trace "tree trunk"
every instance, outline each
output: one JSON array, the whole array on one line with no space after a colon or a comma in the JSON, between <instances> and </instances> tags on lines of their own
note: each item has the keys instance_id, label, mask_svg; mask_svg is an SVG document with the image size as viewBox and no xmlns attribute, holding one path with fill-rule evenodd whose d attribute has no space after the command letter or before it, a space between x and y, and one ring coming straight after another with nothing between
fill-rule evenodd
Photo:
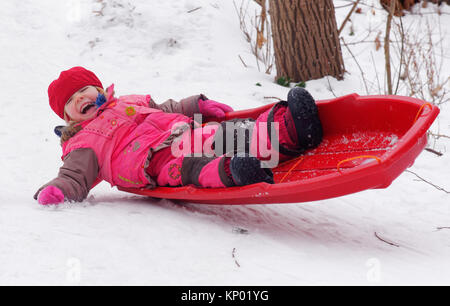
<instances>
[{"instance_id":1,"label":"tree trunk","mask_svg":"<svg viewBox=\"0 0 450 306\"><path fill-rule=\"evenodd\" d=\"M395 2L395 8L394 15L398 17L403 16L405 15L404 10L411 10L412 6L418 3L422 3L422 7L426 7L428 3L429 2L440 5L443 3L446 3L450 5L450 0L394 0ZM380 2L383 8L389 12L390 10L390 5L392 1L393 0L380 0Z\"/></svg>"},{"instance_id":2,"label":"tree trunk","mask_svg":"<svg viewBox=\"0 0 450 306\"><path fill-rule=\"evenodd\" d=\"M304 81L321 78L327 75L333 76L339 79L343 79L344 67L343 61L337 28L334 6L332 0L270 0L270 12L277 72L277 78L282 77L288 77L294 82Z\"/></svg>"}]
</instances>

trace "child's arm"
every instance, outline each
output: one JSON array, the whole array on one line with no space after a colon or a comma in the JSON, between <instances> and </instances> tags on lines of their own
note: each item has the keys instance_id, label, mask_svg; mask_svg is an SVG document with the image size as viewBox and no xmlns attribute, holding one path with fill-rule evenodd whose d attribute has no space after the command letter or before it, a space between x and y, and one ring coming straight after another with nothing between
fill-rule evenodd
<instances>
[{"instance_id":1,"label":"child's arm","mask_svg":"<svg viewBox=\"0 0 450 306\"><path fill-rule=\"evenodd\" d=\"M33 197L42 204L47 204L61 202L54 199L60 199L61 191L64 196L62 200L81 201L85 199L98 175L98 162L94 150L87 148L81 148L70 152L64 159L64 164L60 169L57 177L40 188ZM40 192L44 193L39 196Z\"/></svg>"},{"instance_id":2,"label":"child's arm","mask_svg":"<svg viewBox=\"0 0 450 306\"><path fill-rule=\"evenodd\" d=\"M179 102L172 99L170 99L161 104L157 104L151 99L148 105L152 108L159 109L164 112L171 113L180 113L192 118L195 113L200 113L199 107L198 103L199 99L206 98L203 94L193 96L183 99Z\"/></svg>"},{"instance_id":3,"label":"child's arm","mask_svg":"<svg viewBox=\"0 0 450 306\"><path fill-rule=\"evenodd\" d=\"M225 117L225 113L228 112L233 111L233 109L227 105L211 100L202 94L182 99L180 102L170 99L163 103L159 105L152 100L150 100L149 105L152 108L156 108L161 110L165 112L176 113L180 113L192 118L196 114L201 114L207 117L217 118L221 119Z\"/></svg>"}]
</instances>

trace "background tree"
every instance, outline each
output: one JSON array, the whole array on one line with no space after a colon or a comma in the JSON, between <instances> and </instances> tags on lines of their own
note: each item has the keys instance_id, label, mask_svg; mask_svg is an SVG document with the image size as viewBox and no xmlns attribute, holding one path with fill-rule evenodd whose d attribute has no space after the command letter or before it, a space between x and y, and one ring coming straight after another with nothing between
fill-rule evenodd
<instances>
[{"instance_id":1,"label":"background tree","mask_svg":"<svg viewBox=\"0 0 450 306\"><path fill-rule=\"evenodd\" d=\"M271 23L277 72L277 78L285 77L297 82L321 78L327 75L333 76L339 79L343 79L344 66L336 23L334 6L332 0L269 0Z\"/></svg>"},{"instance_id":2,"label":"background tree","mask_svg":"<svg viewBox=\"0 0 450 306\"><path fill-rule=\"evenodd\" d=\"M404 16L404 10L411 10L412 6L418 3L422 3L422 6L426 6L428 2L434 3L440 5L444 3L450 4L450 0L380 0L380 2L383 8L385 8L389 13L390 11L390 7L392 2L395 2L394 9L394 15L398 17L400 16Z\"/></svg>"}]
</instances>

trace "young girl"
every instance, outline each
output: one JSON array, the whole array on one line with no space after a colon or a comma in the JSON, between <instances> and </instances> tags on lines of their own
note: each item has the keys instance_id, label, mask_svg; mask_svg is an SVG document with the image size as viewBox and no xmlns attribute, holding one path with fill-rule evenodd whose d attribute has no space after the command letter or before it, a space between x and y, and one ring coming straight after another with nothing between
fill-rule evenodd
<instances>
[{"instance_id":1,"label":"young girl","mask_svg":"<svg viewBox=\"0 0 450 306\"><path fill-rule=\"evenodd\" d=\"M306 90L297 88L291 90L286 101L281 101L256 119L237 119L220 124L201 126L192 119L201 115L210 119L223 119L226 112L232 111L231 107L209 99L202 95L192 96L178 102L171 100L157 106L149 95L130 95L114 98L113 85L104 90L101 82L93 72L81 67L74 67L61 73L59 77L50 84L48 91L50 106L57 115L69 124L61 130L55 130L61 137L63 164L57 177L40 188L33 197L41 204L57 204L65 200L83 201L96 181L106 180L113 186L153 188L157 186L179 186L191 184L200 187L216 188L247 185L260 182L273 183L273 176L271 170L263 167L260 160L269 157L261 148L264 142L271 155L277 155L281 161L297 156L306 150L317 146L322 138L322 130L315 102ZM239 135L243 135L243 144L239 143ZM200 144L189 140L200 139Z\"/></svg>"}]
</instances>

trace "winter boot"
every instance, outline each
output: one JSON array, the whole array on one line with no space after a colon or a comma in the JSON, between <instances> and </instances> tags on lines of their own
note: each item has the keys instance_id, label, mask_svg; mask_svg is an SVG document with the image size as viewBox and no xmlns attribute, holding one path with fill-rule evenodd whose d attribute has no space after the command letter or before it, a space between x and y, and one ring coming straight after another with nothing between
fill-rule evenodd
<instances>
[{"instance_id":1,"label":"winter boot","mask_svg":"<svg viewBox=\"0 0 450 306\"><path fill-rule=\"evenodd\" d=\"M232 178L236 185L240 186L253 184L263 182L274 184L273 174L270 168L261 168L261 161L256 158L251 156L246 153L245 156L241 156L237 155L232 157L230 161L229 168Z\"/></svg>"},{"instance_id":2,"label":"winter boot","mask_svg":"<svg viewBox=\"0 0 450 306\"><path fill-rule=\"evenodd\" d=\"M321 143L323 135L322 127L319 116L317 106L313 98L308 91L300 87L296 87L289 91L287 99L288 108L291 113L286 112L285 120L289 122L290 116L294 124L298 143L299 149L303 151L317 147Z\"/></svg>"}]
</instances>

